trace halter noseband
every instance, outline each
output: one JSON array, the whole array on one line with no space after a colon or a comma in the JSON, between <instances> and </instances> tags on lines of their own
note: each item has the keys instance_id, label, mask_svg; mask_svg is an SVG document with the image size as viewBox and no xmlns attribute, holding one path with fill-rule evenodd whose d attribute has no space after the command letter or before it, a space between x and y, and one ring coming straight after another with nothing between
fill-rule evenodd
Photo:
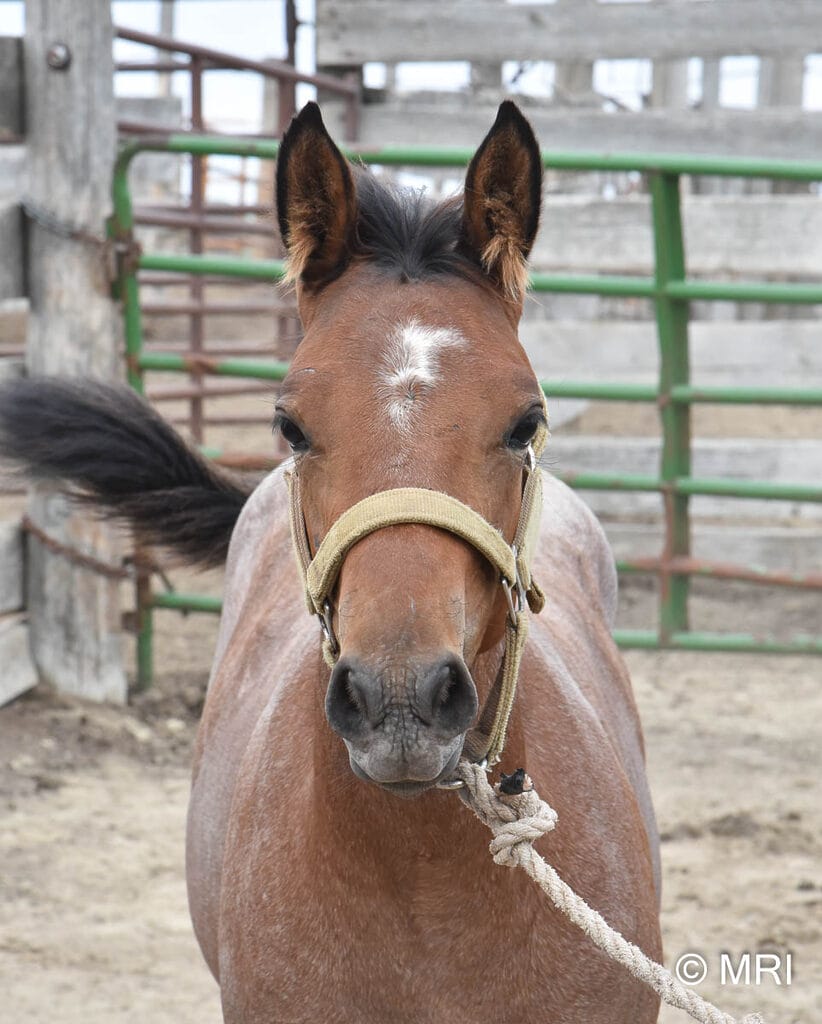
<instances>
[{"instance_id":1,"label":"halter noseband","mask_svg":"<svg viewBox=\"0 0 822 1024\"><path fill-rule=\"evenodd\" d=\"M392 489L375 493L352 506L334 522L313 557L310 550L297 473L293 469L286 474L290 498L290 519L292 539L304 585L308 611L319 618L323 635L323 656L332 669L340 652L332 624L331 595L346 555L355 543L377 530L400 524L420 524L436 527L459 536L481 553L498 570L508 606L505 630L505 650L501 669L493 689L499 691L495 716L488 734L476 729L466 737L466 753L476 761L485 761L489 767L499 762L504 746L508 721L516 693L517 680L528 629L527 609L537 614L544 605L544 595L531 576L531 563L538 536L542 505L542 478L536 460L545 445L547 430L542 426L528 450L519 517L512 544L475 510L444 492L412 487Z\"/></svg>"}]
</instances>

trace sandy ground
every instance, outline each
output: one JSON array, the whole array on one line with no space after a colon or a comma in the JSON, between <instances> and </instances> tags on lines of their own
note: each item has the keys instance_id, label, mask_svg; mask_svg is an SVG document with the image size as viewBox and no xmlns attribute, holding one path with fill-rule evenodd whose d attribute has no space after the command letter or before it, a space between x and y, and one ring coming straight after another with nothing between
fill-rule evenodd
<instances>
[{"instance_id":1,"label":"sandy ground","mask_svg":"<svg viewBox=\"0 0 822 1024\"><path fill-rule=\"evenodd\" d=\"M0 712L0 1020L5 1024L217 1024L220 1018L218 990L203 965L188 921L183 870L183 844L189 756L214 638L213 618L158 615L158 680L154 688L124 708L94 706L36 691ZM705 957L710 975L699 990L735 1016L760 1008L770 1024L810 1023L822 1018L822 804L819 781L822 665L819 660L630 652L628 657L645 725L651 780L663 839L665 947L669 964L690 951ZM779 955L784 983L786 955L791 953L792 983L777 986L770 974L758 984L720 984L720 955L758 952ZM634 590L625 593L623 619L629 624L647 596ZM662 1024L688 1019L681 1012L663 1010Z\"/></svg>"}]
</instances>

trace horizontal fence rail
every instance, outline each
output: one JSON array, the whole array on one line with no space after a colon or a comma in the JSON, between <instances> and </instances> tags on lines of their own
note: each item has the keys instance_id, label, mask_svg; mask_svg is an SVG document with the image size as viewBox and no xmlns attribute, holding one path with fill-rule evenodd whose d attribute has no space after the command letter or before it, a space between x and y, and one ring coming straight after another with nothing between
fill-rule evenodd
<instances>
[{"instance_id":1,"label":"horizontal fence rail","mask_svg":"<svg viewBox=\"0 0 822 1024\"><path fill-rule=\"evenodd\" d=\"M731 54L801 55L813 48L818 32L818 6L814 0L792 0L790 7L767 0L725 0L721 3L684 4L675 0L657 0L653 3L586 4L565 5L546 2L507 5L501 17L499 0L474 0L470 3L442 3L438 0L419 0L412 4L392 0L318 0L316 22L324 28L317 38L319 65L348 66L374 61L387 62L461 60L499 64L510 59L521 61L589 61L593 59L681 59L695 55L721 57Z\"/></svg>"},{"instance_id":2,"label":"horizontal fence rail","mask_svg":"<svg viewBox=\"0 0 822 1024\"><path fill-rule=\"evenodd\" d=\"M646 298L654 303L660 356L659 384L541 381L547 397L656 403L662 424L662 454L659 474L568 472L556 474L575 489L659 492L664 502L665 540L660 556L619 562L620 571L654 573L659 579L659 622L657 630L616 630L614 636L622 647L712 651L822 654L822 637L797 636L785 641L767 636L689 630L688 593L691 576L808 588L822 587L822 573L800 576L695 560L690 555L689 499L696 495L822 503L822 485L698 477L691 474L691 407L698 403L822 406L822 387L703 387L690 384L687 306L693 300L807 304L822 303L822 284L695 280L687 278L681 218L680 179L684 174L822 182L822 162L719 158L686 155L542 153L545 168L572 171L637 171L647 177L651 199L655 271L653 277L532 273L529 285L538 292ZM172 134L131 140L120 150L113 179L114 214L108 227L118 259L117 291L123 305L128 380L141 393L145 371L180 372L281 382L288 370L286 362L144 351L138 280L138 271L251 280L281 280L284 262L195 254L142 253L134 240L134 214L128 183L129 166L141 152L233 155L274 160L279 148L277 141ZM217 613L221 609L218 598L172 592L153 593L145 578L138 587L138 682L145 685L151 677L152 609L159 608ZM474 153L469 149L386 146L347 153L372 166L465 167ZM269 468L274 460L203 449L212 459L241 468Z\"/></svg>"}]
</instances>

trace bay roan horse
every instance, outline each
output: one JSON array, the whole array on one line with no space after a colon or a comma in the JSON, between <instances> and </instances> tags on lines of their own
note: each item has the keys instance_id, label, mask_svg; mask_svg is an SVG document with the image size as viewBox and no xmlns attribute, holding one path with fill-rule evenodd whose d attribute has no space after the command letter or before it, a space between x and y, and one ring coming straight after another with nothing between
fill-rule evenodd
<instances>
[{"instance_id":1,"label":"bay roan horse","mask_svg":"<svg viewBox=\"0 0 822 1024\"><path fill-rule=\"evenodd\" d=\"M225 1020L234 1024L478 1024L648 1024L656 1019L657 999L601 954L551 906L524 873L496 867L488 853L488 833L453 793L442 789L475 725L493 712L508 607L498 572L472 544L437 526L405 522L371 531L348 550L326 608L328 631L340 646L333 672L323 658L317 621L306 613L304 587L291 544L287 472L298 489L309 556L344 512L368 496L404 486L446 493L476 511L510 543L517 525L531 442L544 427L543 394L516 335L526 281L525 262L537 231L541 192L541 158L530 126L512 103L505 103L467 171L464 197L438 204L388 188L346 160L328 136L316 105L308 104L283 138L278 167L278 213L305 332L277 401L276 421L294 456L249 494L192 452L142 401L125 390L47 380L20 382L1 394L2 444L36 475L72 482L83 497L132 522L143 543L163 543L202 565L227 557L224 609L211 682L197 742L188 828L187 873L191 911L198 940L220 988ZM560 817L557 829L537 845L566 881L629 939L659 958L657 837L646 781L641 733L627 672L611 637L617 595L613 559L596 519L569 489L545 474L542 529L531 569L547 599L525 647L503 766L525 766Z\"/></svg>"}]
</instances>

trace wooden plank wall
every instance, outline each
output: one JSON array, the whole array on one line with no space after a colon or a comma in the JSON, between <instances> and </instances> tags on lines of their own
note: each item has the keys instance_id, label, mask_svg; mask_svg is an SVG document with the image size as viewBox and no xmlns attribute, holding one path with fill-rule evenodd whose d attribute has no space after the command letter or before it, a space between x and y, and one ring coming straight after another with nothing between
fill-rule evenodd
<instances>
[{"instance_id":1,"label":"wooden plank wall","mask_svg":"<svg viewBox=\"0 0 822 1024\"><path fill-rule=\"evenodd\" d=\"M813 279L822 278L822 201L816 196L781 195L719 196L685 196L683 200L683 224L689 274L719 278L788 278L792 276ZM640 195L612 200L551 194L545 197L541 227L532 256L532 264L537 270L641 274L653 272L653 241L649 197Z\"/></svg>"},{"instance_id":2,"label":"wooden plank wall","mask_svg":"<svg viewBox=\"0 0 822 1024\"><path fill-rule=\"evenodd\" d=\"M722 109L694 110L649 109L641 112L623 111L608 113L589 108L544 106L518 97L544 148L562 151L697 153L777 158L818 159L822 149L822 115L784 107L757 111ZM363 106L359 142L371 146L390 143L470 146L478 145L494 118L498 101L452 93L424 93L403 95L389 94L381 101ZM328 100L322 106L336 137L343 137L343 110Z\"/></svg>"},{"instance_id":3,"label":"wooden plank wall","mask_svg":"<svg viewBox=\"0 0 822 1024\"><path fill-rule=\"evenodd\" d=\"M673 59L693 56L720 57L730 54L781 56L805 54L819 33L819 7L816 0L716 0L696 3L679 0L600 4L586 0L570 3L502 4L497 0L413 0L317 0L317 55L319 65L358 65L369 61L458 60L501 63L506 60L589 61L593 59Z\"/></svg>"},{"instance_id":4,"label":"wooden plank wall","mask_svg":"<svg viewBox=\"0 0 822 1024\"><path fill-rule=\"evenodd\" d=\"M368 62L469 61L475 70L469 95L433 94L400 97L390 88L363 109L361 140L366 143L427 141L469 145L478 142L490 121L496 97L489 94L504 61L551 61L557 65L555 102L532 104L529 112L545 147L564 149L704 152L815 158L822 150L822 114L800 114L804 56L818 47L820 16L817 0L702 0L655 0L649 3L601 4L591 0L545 4L512 5L495 0L461 0L448 4L425 0L409 3L396 0L317 0L317 64L339 70L357 68ZM591 76L595 59L633 59L653 61L653 87L648 110L604 112L593 93ZM758 107L773 108L764 119L761 111L723 110L718 108L719 60L728 55L753 55L762 58ZM687 60L693 56L704 59L703 98L698 109L686 109Z\"/></svg>"}]
</instances>

